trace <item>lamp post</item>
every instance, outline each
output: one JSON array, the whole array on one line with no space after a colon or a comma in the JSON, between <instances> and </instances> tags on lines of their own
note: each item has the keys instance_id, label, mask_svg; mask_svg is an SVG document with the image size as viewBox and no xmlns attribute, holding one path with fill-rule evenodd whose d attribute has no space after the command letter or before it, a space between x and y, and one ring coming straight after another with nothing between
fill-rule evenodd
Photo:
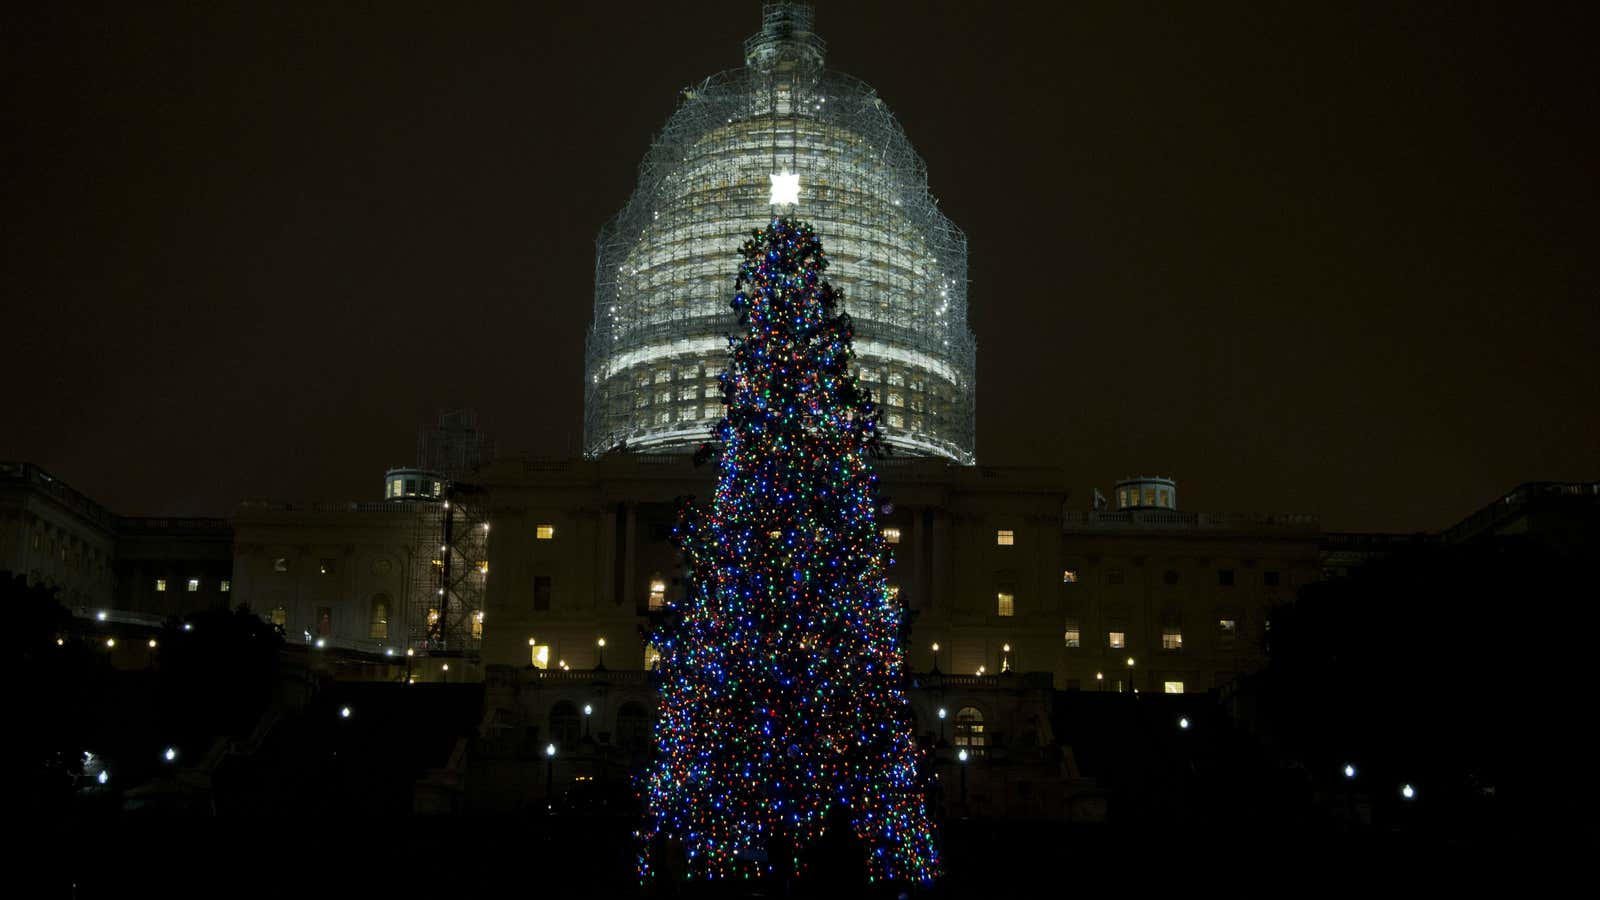
<instances>
[{"instance_id":1,"label":"lamp post","mask_svg":"<svg viewBox=\"0 0 1600 900\"><path fill-rule=\"evenodd\" d=\"M414 679L412 675L412 665L415 653L414 648L407 647L405 655L406 657L406 684L414 683Z\"/></svg>"},{"instance_id":2,"label":"lamp post","mask_svg":"<svg viewBox=\"0 0 1600 900\"><path fill-rule=\"evenodd\" d=\"M967 762L969 758L969 752L964 746L958 753L958 757L960 772L960 779L961 801L962 811L964 815L968 813L967 806Z\"/></svg>"},{"instance_id":3,"label":"lamp post","mask_svg":"<svg viewBox=\"0 0 1600 900\"><path fill-rule=\"evenodd\" d=\"M555 743L549 743L545 749L547 760L547 771L546 788L547 810L553 810L553 763L557 750Z\"/></svg>"},{"instance_id":4,"label":"lamp post","mask_svg":"<svg viewBox=\"0 0 1600 900\"><path fill-rule=\"evenodd\" d=\"M930 674L939 674L938 659L938 654L940 649L940 645L937 641L931 645L932 653L932 664L930 670Z\"/></svg>"},{"instance_id":5,"label":"lamp post","mask_svg":"<svg viewBox=\"0 0 1600 900\"><path fill-rule=\"evenodd\" d=\"M584 717L584 736L586 740L590 735L590 724L593 708L591 704L586 704L583 709Z\"/></svg>"},{"instance_id":6,"label":"lamp post","mask_svg":"<svg viewBox=\"0 0 1600 900\"><path fill-rule=\"evenodd\" d=\"M1009 643L1004 643L1002 650L1002 655L1000 663L1000 670L1002 674L1010 672L1012 668L1010 660L1011 646Z\"/></svg>"},{"instance_id":7,"label":"lamp post","mask_svg":"<svg viewBox=\"0 0 1600 900\"><path fill-rule=\"evenodd\" d=\"M1103 672L1098 671L1095 673L1095 677L1097 684L1097 690L1102 691L1104 690L1104 677Z\"/></svg>"},{"instance_id":8,"label":"lamp post","mask_svg":"<svg viewBox=\"0 0 1600 900\"><path fill-rule=\"evenodd\" d=\"M1134 686L1134 670L1135 662L1134 657L1130 656L1126 660L1126 664L1128 672L1128 683L1131 694L1136 694L1136 689Z\"/></svg>"},{"instance_id":9,"label":"lamp post","mask_svg":"<svg viewBox=\"0 0 1600 900\"><path fill-rule=\"evenodd\" d=\"M595 667L595 671L605 671L605 666L603 660L603 651L606 645L606 640L603 636L597 639L597 663Z\"/></svg>"},{"instance_id":10,"label":"lamp post","mask_svg":"<svg viewBox=\"0 0 1600 900\"><path fill-rule=\"evenodd\" d=\"M940 725L940 743L943 744L945 740L945 722L947 715L947 709L941 706L937 711L937 715Z\"/></svg>"}]
</instances>

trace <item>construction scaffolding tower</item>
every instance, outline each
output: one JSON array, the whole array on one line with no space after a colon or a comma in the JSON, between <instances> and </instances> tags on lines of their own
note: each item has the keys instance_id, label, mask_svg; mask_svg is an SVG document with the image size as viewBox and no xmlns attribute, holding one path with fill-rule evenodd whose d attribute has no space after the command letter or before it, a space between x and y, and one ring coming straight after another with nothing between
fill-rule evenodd
<instances>
[{"instance_id":1,"label":"construction scaffolding tower","mask_svg":"<svg viewBox=\"0 0 1600 900\"><path fill-rule=\"evenodd\" d=\"M587 345L584 449L589 457L615 450L686 450L702 444L724 409L717 377L727 364L728 336L737 326L730 308L738 247L776 214L794 215L813 224L831 260L829 275L856 327L854 371L882 408L885 442L903 453L973 464L975 433L975 342L967 323L967 249L965 237L939 209L928 188L926 168L890 111L868 84L823 68L824 42L812 31L812 10L801 3L774 3L764 6L762 30L745 43L746 66L714 76L688 91L640 166L638 184L626 206L603 229L597 240L594 316ZM771 175L800 175L798 204L773 204Z\"/></svg>"},{"instance_id":2,"label":"construction scaffolding tower","mask_svg":"<svg viewBox=\"0 0 1600 900\"><path fill-rule=\"evenodd\" d=\"M486 492L470 480L489 455L488 445L477 426L476 414L468 409L444 414L436 427L422 429L418 444L419 482L437 484L432 503L421 503L415 523L411 601L408 613L408 647L422 655L476 657L481 646L488 575L488 508Z\"/></svg>"}]
</instances>

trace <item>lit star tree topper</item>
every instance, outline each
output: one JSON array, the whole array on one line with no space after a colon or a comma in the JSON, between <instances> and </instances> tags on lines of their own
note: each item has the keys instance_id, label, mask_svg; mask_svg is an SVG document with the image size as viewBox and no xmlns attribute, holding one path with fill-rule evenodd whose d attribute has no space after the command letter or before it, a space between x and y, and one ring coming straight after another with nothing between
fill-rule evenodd
<instances>
[{"instance_id":1,"label":"lit star tree topper","mask_svg":"<svg viewBox=\"0 0 1600 900\"><path fill-rule=\"evenodd\" d=\"M841 295L821 277L829 262L811 226L779 218L744 245L732 303L745 333L730 339L730 363L721 377L728 415L715 425L719 479L709 504L686 503L674 534L689 571L687 594L671 598L650 643L659 649L662 708L656 728L657 753L645 777L648 807L639 866L642 880L675 855L662 849L677 841L690 878L805 874L808 848L816 847L830 817L850 822L870 880L928 883L940 872L934 832L926 807L911 709L903 687L903 613L885 578L891 552L877 525L877 481L872 464L879 442L878 410L849 370L854 327L838 309Z\"/></svg>"},{"instance_id":2,"label":"lit star tree topper","mask_svg":"<svg viewBox=\"0 0 1600 900\"><path fill-rule=\"evenodd\" d=\"M800 174L784 172L769 175L770 186L769 205L797 205L799 200L800 180Z\"/></svg>"}]
</instances>

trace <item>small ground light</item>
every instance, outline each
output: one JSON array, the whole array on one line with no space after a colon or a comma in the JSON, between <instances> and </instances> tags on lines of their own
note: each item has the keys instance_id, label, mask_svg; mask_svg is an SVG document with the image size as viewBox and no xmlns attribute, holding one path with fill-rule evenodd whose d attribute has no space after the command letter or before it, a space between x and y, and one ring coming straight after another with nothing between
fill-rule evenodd
<instances>
[{"instance_id":1,"label":"small ground light","mask_svg":"<svg viewBox=\"0 0 1600 900\"><path fill-rule=\"evenodd\" d=\"M163 756L166 762L174 762L177 755L177 750L173 747L168 747L164 752Z\"/></svg>"},{"instance_id":2,"label":"small ground light","mask_svg":"<svg viewBox=\"0 0 1600 900\"><path fill-rule=\"evenodd\" d=\"M1411 800L1414 799L1416 793L1414 787L1408 783L1403 785L1400 792L1403 798L1407 800Z\"/></svg>"},{"instance_id":3,"label":"small ground light","mask_svg":"<svg viewBox=\"0 0 1600 900\"><path fill-rule=\"evenodd\" d=\"M1187 729L1190 727L1190 723L1187 717L1181 717L1178 722L1180 729Z\"/></svg>"},{"instance_id":4,"label":"small ground light","mask_svg":"<svg viewBox=\"0 0 1600 900\"><path fill-rule=\"evenodd\" d=\"M1356 767L1351 764L1346 764L1343 768L1343 774L1348 779L1353 779L1357 773Z\"/></svg>"},{"instance_id":5,"label":"small ground light","mask_svg":"<svg viewBox=\"0 0 1600 900\"><path fill-rule=\"evenodd\" d=\"M349 706L345 706L340 709L340 713L339 713L342 718L349 718L351 715L351 710Z\"/></svg>"}]
</instances>

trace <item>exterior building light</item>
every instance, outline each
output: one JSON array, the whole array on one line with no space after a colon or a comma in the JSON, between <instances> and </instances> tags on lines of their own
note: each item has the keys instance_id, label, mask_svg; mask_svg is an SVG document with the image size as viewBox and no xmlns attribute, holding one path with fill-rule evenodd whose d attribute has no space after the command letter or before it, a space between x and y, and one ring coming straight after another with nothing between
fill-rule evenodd
<instances>
[{"instance_id":1,"label":"exterior building light","mask_svg":"<svg viewBox=\"0 0 1600 900\"><path fill-rule=\"evenodd\" d=\"M351 708L348 706L343 706L340 710L339 714L341 718L347 719L351 717Z\"/></svg>"},{"instance_id":2,"label":"exterior building light","mask_svg":"<svg viewBox=\"0 0 1600 900\"><path fill-rule=\"evenodd\" d=\"M545 749L547 757L553 758L557 754L557 749L555 743L549 743Z\"/></svg>"},{"instance_id":3,"label":"exterior building light","mask_svg":"<svg viewBox=\"0 0 1600 900\"><path fill-rule=\"evenodd\" d=\"M1348 779L1353 779L1356 777L1357 771L1356 767L1352 764L1346 764L1343 768L1343 774Z\"/></svg>"},{"instance_id":4,"label":"exterior building light","mask_svg":"<svg viewBox=\"0 0 1600 900\"><path fill-rule=\"evenodd\" d=\"M1180 728L1185 730L1189 728L1190 723L1186 716L1179 719L1178 724Z\"/></svg>"},{"instance_id":5,"label":"exterior building light","mask_svg":"<svg viewBox=\"0 0 1600 900\"><path fill-rule=\"evenodd\" d=\"M1414 788L1411 784L1408 783L1403 785L1400 792L1402 797L1407 800L1414 800L1416 792Z\"/></svg>"},{"instance_id":6,"label":"exterior building light","mask_svg":"<svg viewBox=\"0 0 1600 900\"><path fill-rule=\"evenodd\" d=\"M962 748L958 753L958 758L961 763L966 763L968 759L968 749Z\"/></svg>"},{"instance_id":7,"label":"exterior building light","mask_svg":"<svg viewBox=\"0 0 1600 900\"><path fill-rule=\"evenodd\" d=\"M147 641L147 646L151 649L155 649L157 646L157 640L153 638Z\"/></svg>"},{"instance_id":8,"label":"exterior building light","mask_svg":"<svg viewBox=\"0 0 1600 900\"><path fill-rule=\"evenodd\" d=\"M175 761L177 754L176 748L170 746L164 751L163 756L164 760L169 763Z\"/></svg>"},{"instance_id":9,"label":"exterior building light","mask_svg":"<svg viewBox=\"0 0 1600 900\"><path fill-rule=\"evenodd\" d=\"M107 638L106 643L107 649L115 647L115 638Z\"/></svg>"},{"instance_id":10,"label":"exterior building light","mask_svg":"<svg viewBox=\"0 0 1600 900\"><path fill-rule=\"evenodd\" d=\"M97 781L100 785L104 785L108 783L109 777L108 771L103 769L97 777Z\"/></svg>"}]
</instances>

